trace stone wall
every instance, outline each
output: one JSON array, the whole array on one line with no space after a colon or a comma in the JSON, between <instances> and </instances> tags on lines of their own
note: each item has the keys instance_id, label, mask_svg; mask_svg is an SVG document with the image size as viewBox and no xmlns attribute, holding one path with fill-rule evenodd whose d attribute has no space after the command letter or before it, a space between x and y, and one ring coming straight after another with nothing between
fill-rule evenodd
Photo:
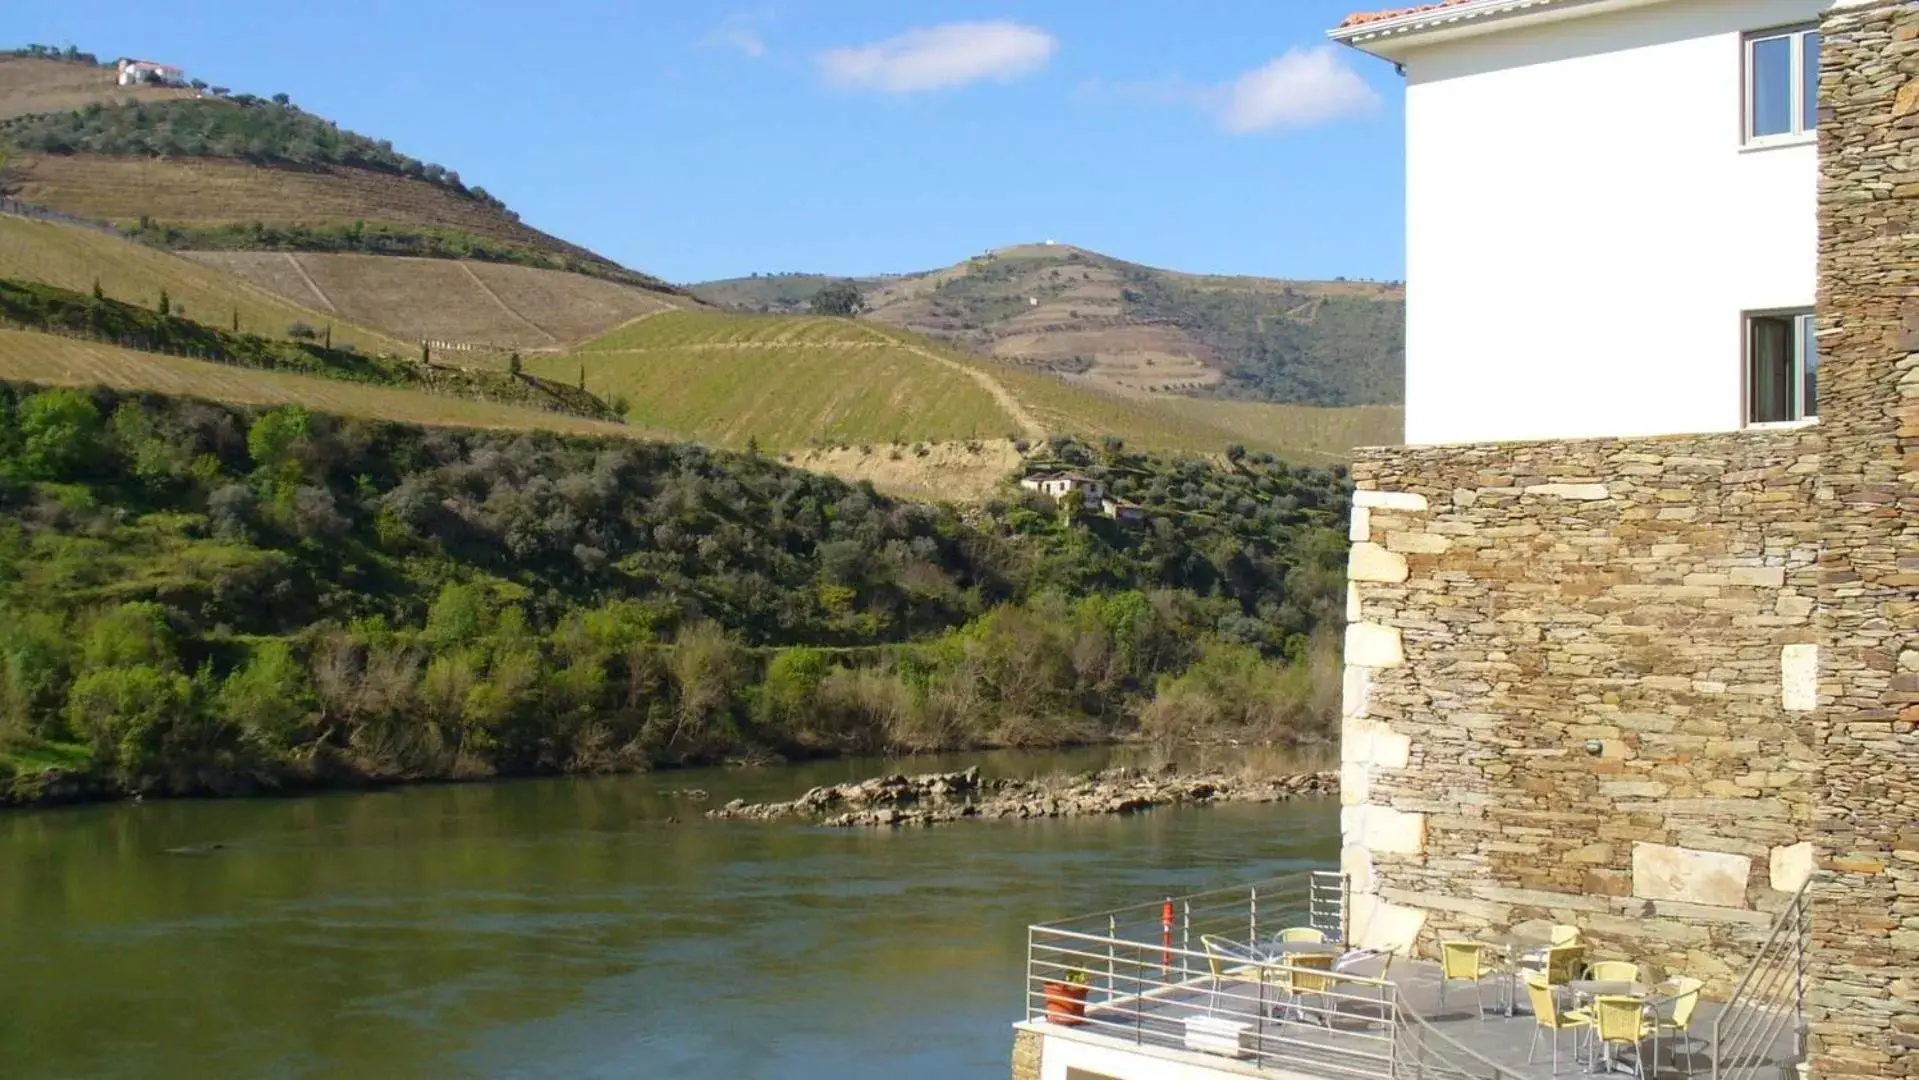
<instances>
[{"instance_id":1,"label":"stone wall","mask_svg":"<svg viewBox=\"0 0 1919 1080\"><path fill-rule=\"evenodd\" d=\"M1817 611L1829 647L1814 741L1824 768L1816 842L1827 878L1816 894L1813 1004L1815 1070L1821 1073L1919 1077L1919 899L1919 634L1919 494L1919 137L1919 3L1869 3L1835 10L1825 19L1821 85L1819 322L1822 426L1830 445Z\"/></svg>"},{"instance_id":2,"label":"stone wall","mask_svg":"<svg viewBox=\"0 0 1919 1080\"><path fill-rule=\"evenodd\" d=\"M1368 450L1355 462L1342 780L1346 867L1361 897L1355 919L1371 945L1472 933L1535 919L1580 924L1598 954L1626 957L1728 986L1767 931L1773 913L1808 876L1820 775L1813 745L1818 639L1814 618L1826 436L1820 427L1699 437Z\"/></svg>"},{"instance_id":3,"label":"stone wall","mask_svg":"<svg viewBox=\"0 0 1919 1080\"><path fill-rule=\"evenodd\" d=\"M1015 1030L1011 1060L1011 1080L1040 1080L1043 1056L1044 1038L1037 1032L1020 1028Z\"/></svg>"}]
</instances>

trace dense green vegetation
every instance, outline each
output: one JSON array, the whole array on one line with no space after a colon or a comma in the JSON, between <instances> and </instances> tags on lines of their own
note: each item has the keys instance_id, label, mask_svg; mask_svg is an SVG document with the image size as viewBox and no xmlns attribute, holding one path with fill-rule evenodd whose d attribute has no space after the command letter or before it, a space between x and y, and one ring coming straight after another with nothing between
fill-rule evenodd
<instances>
[{"instance_id":1,"label":"dense green vegetation","mask_svg":"<svg viewBox=\"0 0 1919 1080\"><path fill-rule=\"evenodd\" d=\"M356 382L407 387L535 407L601 419L618 419L618 411L583 389L515 371L457 369L418 363L413 358L371 357L350 347L331 347L329 328L292 324L286 340L226 330L188 318L184 308L173 305L163 288L156 311L134 306L97 293L91 296L49 285L0 279L0 325L81 337L143 351L188 356L247 367L294 372ZM216 321L226 313L199 310L197 317Z\"/></svg>"},{"instance_id":2,"label":"dense green vegetation","mask_svg":"<svg viewBox=\"0 0 1919 1080\"><path fill-rule=\"evenodd\" d=\"M1197 280L1140 268L1129 275L1123 295L1129 315L1168 320L1186 329L1228 363L1218 393L1244 399L1335 406L1389 404L1404 401L1404 305L1398 300L1332 295L1317 298L1299 292L1216 287Z\"/></svg>"},{"instance_id":3,"label":"dense green vegetation","mask_svg":"<svg viewBox=\"0 0 1919 1080\"><path fill-rule=\"evenodd\" d=\"M1188 736L1216 727L1240 737L1313 737L1329 722L1315 633L1338 596L1344 481L1332 474L1243 457L1230 472L1061 441L1050 451L1132 485L1153 513L1140 527L1010 498L969 524L954 509L907 504L761 458L681 445L415 428L175 399L0 385L0 798L34 799L52 776L79 774L106 791L219 792L313 783L627 768L752 756L1072 741L1132 731Z\"/></svg>"},{"instance_id":4,"label":"dense green vegetation","mask_svg":"<svg viewBox=\"0 0 1919 1080\"><path fill-rule=\"evenodd\" d=\"M538 249L452 229L373 222L359 222L325 225L270 225L262 223L186 226L143 220L122 230L129 237L152 246L175 250L286 251L410 256L503 263L571 272L661 292L680 291L660 280L580 250Z\"/></svg>"},{"instance_id":5,"label":"dense green vegetation","mask_svg":"<svg viewBox=\"0 0 1919 1080\"><path fill-rule=\"evenodd\" d=\"M457 172L396 152L390 143L339 128L337 124L299 109L280 94L270 101L244 94L154 102L92 103L74 112L37 114L0 123L0 142L44 153L237 158L258 164L347 166L422 180L489 205L517 221L517 215L480 187L464 185Z\"/></svg>"}]
</instances>

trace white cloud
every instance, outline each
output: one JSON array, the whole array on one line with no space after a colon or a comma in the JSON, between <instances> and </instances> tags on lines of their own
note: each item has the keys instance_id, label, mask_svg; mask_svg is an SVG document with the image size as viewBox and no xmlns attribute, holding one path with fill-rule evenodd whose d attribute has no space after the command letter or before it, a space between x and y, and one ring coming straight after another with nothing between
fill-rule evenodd
<instances>
[{"instance_id":1,"label":"white cloud","mask_svg":"<svg viewBox=\"0 0 1919 1080\"><path fill-rule=\"evenodd\" d=\"M1219 119L1228 131L1244 133L1300 128L1372 114L1381 104L1376 92L1345 62L1336 45L1325 45L1308 49L1294 48L1268 63L1241 76L1229 88Z\"/></svg>"},{"instance_id":2,"label":"white cloud","mask_svg":"<svg viewBox=\"0 0 1919 1080\"><path fill-rule=\"evenodd\" d=\"M758 11L730 13L701 43L705 47L732 49L750 58L761 58L769 51L763 36L763 28L772 20L772 12L763 9Z\"/></svg>"},{"instance_id":3,"label":"white cloud","mask_svg":"<svg viewBox=\"0 0 1919 1080\"><path fill-rule=\"evenodd\" d=\"M1043 30L1017 22L988 22L954 23L914 29L889 39L866 45L835 48L820 56L821 70L828 83L845 88L902 93L953 88L984 79L1010 81L1043 68L1057 47L1057 41Z\"/></svg>"}]
</instances>

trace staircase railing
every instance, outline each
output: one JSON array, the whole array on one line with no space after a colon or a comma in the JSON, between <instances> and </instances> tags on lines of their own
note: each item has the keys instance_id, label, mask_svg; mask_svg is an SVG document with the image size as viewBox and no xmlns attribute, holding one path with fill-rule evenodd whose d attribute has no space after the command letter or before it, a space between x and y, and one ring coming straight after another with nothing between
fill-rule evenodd
<instances>
[{"instance_id":1,"label":"staircase railing","mask_svg":"<svg viewBox=\"0 0 1919 1080\"><path fill-rule=\"evenodd\" d=\"M1769 1080L1789 1074L1790 1067L1806 1058L1804 1008L1807 984L1807 959L1811 930L1811 882L1807 880L1775 918L1769 934L1737 986L1712 1021L1712 1080L1756 1080L1763 1075ZM1790 1032L1789 1048L1781 1051L1780 1039Z\"/></svg>"}]
</instances>

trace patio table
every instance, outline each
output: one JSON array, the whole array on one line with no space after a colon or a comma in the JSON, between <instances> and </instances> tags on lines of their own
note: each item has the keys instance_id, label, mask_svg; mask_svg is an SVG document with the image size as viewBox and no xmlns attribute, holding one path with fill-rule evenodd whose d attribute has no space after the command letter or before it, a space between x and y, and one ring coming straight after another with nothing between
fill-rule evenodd
<instances>
[{"instance_id":1,"label":"patio table","mask_svg":"<svg viewBox=\"0 0 1919 1080\"><path fill-rule=\"evenodd\" d=\"M1532 950L1548 948L1550 944L1548 937L1540 934L1507 933L1478 940L1500 954L1506 968L1506 978L1502 981L1501 992L1504 999L1504 1013L1508 1018L1516 1016L1516 1004L1519 976L1517 962L1519 957Z\"/></svg>"}]
</instances>

